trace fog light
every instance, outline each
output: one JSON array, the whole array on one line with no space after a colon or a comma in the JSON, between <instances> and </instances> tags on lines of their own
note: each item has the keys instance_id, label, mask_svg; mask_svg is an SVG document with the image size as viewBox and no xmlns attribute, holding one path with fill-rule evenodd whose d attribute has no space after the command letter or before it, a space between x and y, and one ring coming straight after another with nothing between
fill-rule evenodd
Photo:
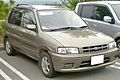
<instances>
[{"instance_id":1,"label":"fog light","mask_svg":"<svg viewBox=\"0 0 120 80\"><path fill-rule=\"evenodd\" d=\"M73 63L67 63L64 65L64 69L68 69L73 68Z\"/></svg>"}]
</instances>

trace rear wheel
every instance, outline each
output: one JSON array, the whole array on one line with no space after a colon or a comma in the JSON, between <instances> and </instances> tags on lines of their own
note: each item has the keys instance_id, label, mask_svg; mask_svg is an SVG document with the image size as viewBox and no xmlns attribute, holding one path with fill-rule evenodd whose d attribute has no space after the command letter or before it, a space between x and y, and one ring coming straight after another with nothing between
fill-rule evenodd
<instances>
[{"instance_id":1,"label":"rear wheel","mask_svg":"<svg viewBox=\"0 0 120 80\"><path fill-rule=\"evenodd\" d=\"M43 52L42 52L40 56L40 58L38 62L39 65L42 71L42 72L44 75L45 76L49 78L51 78L55 76L56 75L56 71L54 69L52 61L49 55L47 54L49 53Z\"/></svg>"},{"instance_id":2,"label":"rear wheel","mask_svg":"<svg viewBox=\"0 0 120 80\"><path fill-rule=\"evenodd\" d=\"M5 40L5 44L4 42L5 46L5 50L7 54L7 55L12 56L16 55L15 54L15 50L10 43L9 39L7 37Z\"/></svg>"}]
</instances>

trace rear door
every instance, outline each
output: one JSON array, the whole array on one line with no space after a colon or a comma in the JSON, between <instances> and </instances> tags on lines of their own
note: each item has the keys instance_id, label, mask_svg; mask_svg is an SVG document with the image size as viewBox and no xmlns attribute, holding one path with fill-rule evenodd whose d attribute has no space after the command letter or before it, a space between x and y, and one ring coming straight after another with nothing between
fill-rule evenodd
<instances>
[{"instance_id":1,"label":"rear door","mask_svg":"<svg viewBox=\"0 0 120 80\"><path fill-rule=\"evenodd\" d=\"M7 24L6 31L12 45L13 46L15 47L13 48L19 49L20 45L21 47L20 42L21 42L20 31L21 19L23 12L23 10L21 9L16 9L16 8L12 10L8 18L8 23Z\"/></svg>"}]
</instances>

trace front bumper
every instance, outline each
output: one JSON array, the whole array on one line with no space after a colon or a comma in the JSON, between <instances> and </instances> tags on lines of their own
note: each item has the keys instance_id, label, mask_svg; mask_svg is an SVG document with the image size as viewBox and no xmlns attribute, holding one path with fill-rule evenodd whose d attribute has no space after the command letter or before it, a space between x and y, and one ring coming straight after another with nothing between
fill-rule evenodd
<instances>
[{"instance_id":1,"label":"front bumper","mask_svg":"<svg viewBox=\"0 0 120 80\"><path fill-rule=\"evenodd\" d=\"M116 48L114 49L113 49L106 51L98 53L94 53L90 54L91 53L85 54L72 54L64 55L53 53L51 54L52 62L53 60L54 69L59 72L76 72L89 70L98 68L106 66L113 64L116 60L116 56L118 53L118 49ZM91 66L91 56L96 56L98 55L104 55L104 63Z\"/></svg>"}]
</instances>

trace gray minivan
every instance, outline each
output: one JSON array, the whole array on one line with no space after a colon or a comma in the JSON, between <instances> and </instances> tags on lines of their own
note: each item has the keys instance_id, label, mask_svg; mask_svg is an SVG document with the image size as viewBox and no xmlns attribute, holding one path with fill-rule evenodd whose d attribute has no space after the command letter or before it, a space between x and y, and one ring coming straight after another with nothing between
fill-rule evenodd
<instances>
[{"instance_id":1,"label":"gray minivan","mask_svg":"<svg viewBox=\"0 0 120 80\"><path fill-rule=\"evenodd\" d=\"M89 26L108 35L114 38L114 39L117 43L117 47L119 47L120 49L120 1L97 1L95 2L88 2L78 3L76 7L75 12L84 19Z\"/></svg>"},{"instance_id":2,"label":"gray minivan","mask_svg":"<svg viewBox=\"0 0 120 80\"><path fill-rule=\"evenodd\" d=\"M110 37L104 34L94 30L90 29L86 24L75 12L68 9L63 8L59 6L38 5L24 5L20 4L18 5L12 9L6 22L6 34L4 38L5 49L7 54L11 56L15 55L16 51L18 51L38 61L39 66L46 77L54 77L56 72L73 72L89 70L104 67L113 64L116 60L116 56L118 53L118 48L116 48L116 44L114 40Z\"/></svg>"}]
</instances>

